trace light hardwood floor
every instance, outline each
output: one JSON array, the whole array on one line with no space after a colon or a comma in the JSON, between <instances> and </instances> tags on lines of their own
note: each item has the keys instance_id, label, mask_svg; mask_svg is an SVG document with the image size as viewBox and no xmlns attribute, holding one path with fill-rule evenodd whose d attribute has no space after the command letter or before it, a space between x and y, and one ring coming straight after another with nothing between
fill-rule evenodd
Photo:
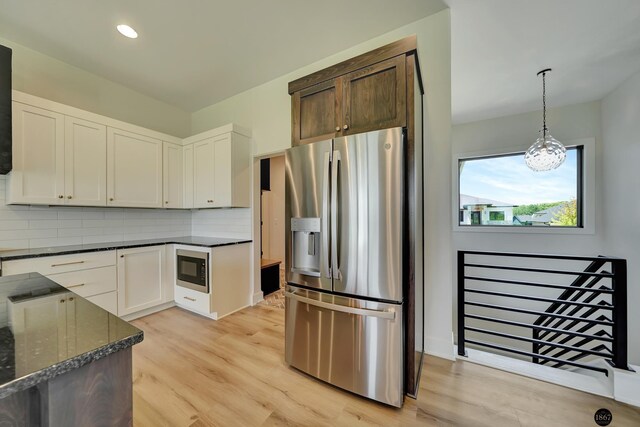
<instances>
[{"instance_id":1,"label":"light hardwood floor","mask_svg":"<svg viewBox=\"0 0 640 427\"><path fill-rule=\"evenodd\" d=\"M594 426L593 413L602 406L613 411L613 426L640 426L640 410L614 401L462 361L453 362L433 357L426 357L417 401L406 397L404 408L398 410L352 395L304 375L286 366L283 359L284 311L277 308L260 305L240 311L219 321L209 320L178 308L173 308L133 321L145 334L144 341L133 349L134 388L134 426L145 426L432 426L451 425L474 426Z\"/></svg>"}]
</instances>

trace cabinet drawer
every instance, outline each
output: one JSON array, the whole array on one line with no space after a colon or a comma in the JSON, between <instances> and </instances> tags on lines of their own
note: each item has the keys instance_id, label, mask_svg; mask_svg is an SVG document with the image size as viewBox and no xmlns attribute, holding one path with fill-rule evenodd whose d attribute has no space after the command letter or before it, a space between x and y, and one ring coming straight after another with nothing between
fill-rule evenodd
<instances>
[{"instance_id":1,"label":"cabinet drawer","mask_svg":"<svg viewBox=\"0 0 640 427\"><path fill-rule=\"evenodd\" d=\"M65 287L77 294L83 297L88 297L113 291L116 291L117 275L115 266L97 268L57 274L47 276L48 278Z\"/></svg>"},{"instance_id":2,"label":"cabinet drawer","mask_svg":"<svg viewBox=\"0 0 640 427\"><path fill-rule=\"evenodd\" d=\"M86 299L104 309L117 316L117 291L113 291L108 293L87 297Z\"/></svg>"},{"instance_id":3,"label":"cabinet drawer","mask_svg":"<svg viewBox=\"0 0 640 427\"><path fill-rule=\"evenodd\" d=\"M5 276L33 272L37 272L46 276L54 274L95 268L99 267L112 266L116 264L116 255L115 251L103 251L101 252L90 252L67 255L24 259L12 261L7 261L2 263L2 275Z\"/></svg>"},{"instance_id":4,"label":"cabinet drawer","mask_svg":"<svg viewBox=\"0 0 640 427\"><path fill-rule=\"evenodd\" d=\"M191 310L208 315L210 314L210 295L200 292L178 286L175 286L175 302L179 305Z\"/></svg>"}]
</instances>

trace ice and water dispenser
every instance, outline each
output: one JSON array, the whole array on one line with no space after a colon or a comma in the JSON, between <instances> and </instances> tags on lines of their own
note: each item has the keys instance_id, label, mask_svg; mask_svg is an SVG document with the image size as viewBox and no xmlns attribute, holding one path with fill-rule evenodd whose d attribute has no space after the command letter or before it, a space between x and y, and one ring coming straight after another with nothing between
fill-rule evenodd
<instances>
[{"instance_id":1,"label":"ice and water dispenser","mask_svg":"<svg viewBox=\"0 0 640 427\"><path fill-rule=\"evenodd\" d=\"M320 277L321 243L321 219L308 217L306 218L291 218L292 248L292 264L291 268L293 272L316 277Z\"/></svg>"}]
</instances>

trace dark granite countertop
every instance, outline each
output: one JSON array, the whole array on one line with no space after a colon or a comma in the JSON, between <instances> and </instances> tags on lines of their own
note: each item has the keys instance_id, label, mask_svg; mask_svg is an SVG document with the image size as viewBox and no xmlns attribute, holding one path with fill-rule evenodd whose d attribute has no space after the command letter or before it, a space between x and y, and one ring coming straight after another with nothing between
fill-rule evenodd
<instances>
[{"instance_id":1,"label":"dark granite countertop","mask_svg":"<svg viewBox=\"0 0 640 427\"><path fill-rule=\"evenodd\" d=\"M0 277L0 399L45 381L132 346L143 340L143 332L134 326L37 273Z\"/></svg>"},{"instance_id":2,"label":"dark granite countertop","mask_svg":"<svg viewBox=\"0 0 640 427\"><path fill-rule=\"evenodd\" d=\"M0 261L4 261L51 256L72 254L86 252L106 251L110 250L151 246L165 244L180 244L205 247L215 247L246 243L250 243L252 240L240 239L191 236L153 239L118 242L113 242L83 245L63 246L1 251L0 254Z\"/></svg>"}]
</instances>

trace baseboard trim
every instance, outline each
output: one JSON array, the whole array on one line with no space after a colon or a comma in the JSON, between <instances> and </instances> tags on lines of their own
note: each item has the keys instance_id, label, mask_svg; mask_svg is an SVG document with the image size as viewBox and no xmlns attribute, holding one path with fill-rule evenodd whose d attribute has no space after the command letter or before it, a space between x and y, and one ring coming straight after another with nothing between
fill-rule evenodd
<instances>
[{"instance_id":1,"label":"baseboard trim","mask_svg":"<svg viewBox=\"0 0 640 427\"><path fill-rule=\"evenodd\" d=\"M466 350L467 356L457 356L457 359L486 366L531 378L578 390L605 397L614 398L612 378L608 378L601 374L601 378L584 374L563 370L491 353L467 348Z\"/></svg>"},{"instance_id":2,"label":"baseboard trim","mask_svg":"<svg viewBox=\"0 0 640 427\"><path fill-rule=\"evenodd\" d=\"M252 305L255 305L264 300L264 296L262 291L261 291L254 293L252 299Z\"/></svg>"},{"instance_id":3,"label":"baseboard trim","mask_svg":"<svg viewBox=\"0 0 640 427\"><path fill-rule=\"evenodd\" d=\"M142 317L176 306L176 303L173 301L166 303L153 307L145 309L135 313L127 314L129 315L120 316L120 318L126 321L130 321Z\"/></svg>"}]
</instances>

